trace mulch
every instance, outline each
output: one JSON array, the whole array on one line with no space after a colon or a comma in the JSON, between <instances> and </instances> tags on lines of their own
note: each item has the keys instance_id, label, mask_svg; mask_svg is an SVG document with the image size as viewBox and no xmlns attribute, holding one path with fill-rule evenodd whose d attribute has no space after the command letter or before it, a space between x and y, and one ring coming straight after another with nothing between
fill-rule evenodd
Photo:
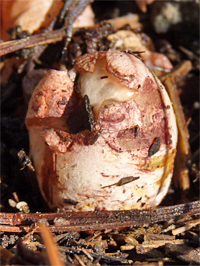
<instances>
[{"instance_id":1,"label":"mulch","mask_svg":"<svg viewBox=\"0 0 200 266\"><path fill-rule=\"evenodd\" d=\"M23 59L21 63L14 67L8 81L2 85L1 96L1 189L0 242L1 246L0 255L2 265L47 265L48 261L43 240L40 234L39 223L44 223L49 228L58 247L65 265L159 265L199 265L200 259L199 237L200 211L199 190L199 95L199 25L188 20L170 27L166 33L158 34L151 23L154 5L149 5L146 13L142 12L134 1L96 1L92 3L96 22L100 23L100 28L81 29L72 34L72 24L77 16L90 1L80 1L83 5L78 5L64 16L63 20L55 25L54 32L37 34L29 37L29 43L22 38L28 33L18 32L16 37L17 41L9 48L0 49L2 63L13 57L18 60ZM89 51L109 50L109 44L106 37L114 31L111 25L101 21L117 16L121 16L130 11L139 15L143 27L142 32L150 36L155 50L169 57L174 67L189 59L193 68L179 85L178 89L190 136L189 142L191 151L191 155L187 162L187 168L189 172L190 187L187 191L183 191L172 183L168 193L160 207L148 210L116 211L112 212L100 211L89 213L64 213L54 210L50 210L42 198L38 188L33 167L29 155L29 145L28 132L24 124L27 107L23 92L23 79L30 69L51 69L60 64L65 65L68 69L73 67L76 57ZM42 39L43 41L40 51L34 47L40 43ZM67 31L62 29L68 20ZM65 38L66 34L71 37Z\"/></svg>"}]
</instances>

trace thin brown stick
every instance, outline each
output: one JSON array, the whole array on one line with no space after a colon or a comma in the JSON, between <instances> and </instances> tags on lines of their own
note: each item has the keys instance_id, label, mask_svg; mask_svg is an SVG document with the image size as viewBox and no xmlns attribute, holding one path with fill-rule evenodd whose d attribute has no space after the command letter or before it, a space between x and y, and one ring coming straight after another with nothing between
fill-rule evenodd
<instances>
[{"instance_id":1,"label":"thin brown stick","mask_svg":"<svg viewBox=\"0 0 200 266\"><path fill-rule=\"evenodd\" d=\"M55 30L30 36L27 37L19 40L8 41L6 42L0 43L0 56L2 56L16 51L25 48L29 48L33 47L37 45L41 45L48 44L56 42L61 41L66 34L66 30L63 28L64 29Z\"/></svg>"},{"instance_id":2,"label":"thin brown stick","mask_svg":"<svg viewBox=\"0 0 200 266\"><path fill-rule=\"evenodd\" d=\"M40 213L42 214L34 213L25 214L23 213L0 213L0 231L9 232L28 232L30 229L30 225L36 223L40 222L41 219L44 219L52 225L47 226L54 232L63 231L61 232L72 231L79 231L96 230L113 229L127 227L143 227L152 224L172 219L175 221L180 220L184 216L189 217L188 220L193 215L200 214L200 201L196 201L194 202L188 203L166 207L161 207L156 209L142 210L118 211L104 211L63 213ZM60 223L57 222L60 218ZM36 229L37 232L39 229Z\"/></svg>"}]
</instances>

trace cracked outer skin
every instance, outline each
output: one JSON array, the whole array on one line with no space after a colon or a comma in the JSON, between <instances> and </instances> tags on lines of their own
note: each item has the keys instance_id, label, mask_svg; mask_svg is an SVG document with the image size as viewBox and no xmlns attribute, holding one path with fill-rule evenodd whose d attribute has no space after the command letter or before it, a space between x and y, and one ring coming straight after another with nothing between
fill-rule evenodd
<instances>
[{"instance_id":1,"label":"cracked outer skin","mask_svg":"<svg viewBox=\"0 0 200 266\"><path fill-rule=\"evenodd\" d=\"M96 75L99 60L105 60L105 68L110 78L114 77L115 82L136 92L132 98L127 101L117 101L113 99L103 100L95 114L96 123L91 132L87 130L74 134L70 133L66 122L70 112L77 103L73 95L73 84L67 72L51 70L35 89L30 102L26 119L30 140L30 155L33 161L41 191L50 207L58 207L66 210L81 211L104 210L122 210L147 208L158 206L167 193L171 181L177 142L177 132L176 121L171 102L164 87L149 69L135 56L110 49L108 52L97 52L80 57L77 61L75 69L79 73L84 85L87 75ZM131 182L118 183L119 181L130 177L134 177ZM98 86L94 86L94 94ZM53 105L53 111L48 110ZM158 147L154 145L157 139Z\"/></svg>"}]
</instances>

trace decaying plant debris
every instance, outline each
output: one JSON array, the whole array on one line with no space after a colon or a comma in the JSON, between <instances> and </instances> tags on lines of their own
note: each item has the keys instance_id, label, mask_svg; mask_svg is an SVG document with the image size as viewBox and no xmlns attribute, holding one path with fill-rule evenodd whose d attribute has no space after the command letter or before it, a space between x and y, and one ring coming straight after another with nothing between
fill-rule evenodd
<instances>
[{"instance_id":1,"label":"decaying plant debris","mask_svg":"<svg viewBox=\"0 0 200 266\"><path fill-rule=\"evenodd\" d=\"M188 1L183 4L179 1L174 1L175 9L179 11L177 23L170 19L165 33L158 34L153 15L159 16L159 1L148 0L136 1L110 1L106 2L96 1L92 4L95 16L95 25L88 28L74 29L73 24L76 18L91 1L78 1L66 0L59 14L47 28L31 33L21 31L16 27L12 29L12 39L0 43L1 67L2 130L1 147L2 162L1 185L1 205L0 224L1 244L0 257L2 265L46 265L57 262L50 259L48 253L52 251L52 246L48 245L48 237L46 233L40 234L39 224L43 223L51 231L61 255L55 255L58 259L63 260L65 265L197 265L200 260L200 252L198 239L200 206L199 197L199 110L200 106L198 90L199 86L199 66L198 23L194 24L194 18L193 14L186 16ZM24 122L30 95L35 86L49 69L65 70L73 68L76 58L87 53L97 51L106 51L110 48L133 53L149 64L165 85L171 97L177 117L179 130L179 148L174 179L170 189L161 206L155 209L111 212L73 213L64 214L55 210L50 210L40 195L35 176L34 167L28 155L29 151L28 135ZM140 45L135 47L127 44L131 37ZM165 12L165 2L173 6L172 1L163 1L161 12ZM127 13L133 13L131 26ZM192 4L191 8L198 8L199 3ZM122 16L119 23L114 23Z\"/></svg>"}]
</instances>

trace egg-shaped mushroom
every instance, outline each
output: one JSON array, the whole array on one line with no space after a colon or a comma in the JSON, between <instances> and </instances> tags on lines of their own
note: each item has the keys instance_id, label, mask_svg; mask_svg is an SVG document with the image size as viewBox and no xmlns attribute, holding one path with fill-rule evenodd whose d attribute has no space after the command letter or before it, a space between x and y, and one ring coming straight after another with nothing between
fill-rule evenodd
<instances>
[{"instance_id":1,"label":"egg-shaped mushroom","mask_svg":"<svg viewBox=\"0 0 200 266\"><path fill-rule=\"evenodd\" d=\"M177 130L176 121L171 102L165 89L159 80L140 59L133 55L114 50L110 50L106 52L96 52L84 55L77 59L75 67L72 71L62 71L50 70L34 91L30 101L26 121L30 139L30 154L35 168L39 186L43 195L50 207L58 207L62 209L76 211L141 209L159 205L167 193L172 177L177 141Z\"/></svg>"}]
</instances>

